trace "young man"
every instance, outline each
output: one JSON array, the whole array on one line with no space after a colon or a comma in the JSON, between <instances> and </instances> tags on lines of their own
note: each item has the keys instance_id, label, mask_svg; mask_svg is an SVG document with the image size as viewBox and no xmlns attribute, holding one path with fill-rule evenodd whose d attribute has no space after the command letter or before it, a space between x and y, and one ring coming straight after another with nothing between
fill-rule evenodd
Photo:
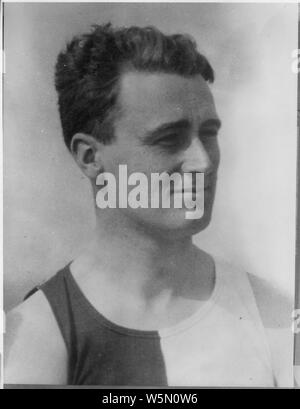
<instances>
[{"instance_id":1,"label":"young man","mask_svg":"<svg viewBox=\"0 0 300 409\"><path fill-rule=\"evenodd\" d=\"M220 157L217 135L221 124L208 83L214 80L213 71L206 58L199 53L192 39L181 35L166 36L154 28L115 29L108 25L95 27L91 33L74 39L59 56L56 68L56 87L65 142L78 165L91 182L95 199L96 225L94 239L82 254L40 287L38 291L8 315L5 368L5 383L53 384L211 386L271 386L292 384L292 333L289 328L291 311L285 300L260 280L219 261L193 245L192 236L206 228L211 219ZM188 219L185 206L165 208L118 206L101 209L96 205L97 194L104 188L97 183L97 178L105 172L115 176L118 188L121 182L119 175L120 165L126 165L128 174L143 173L148 180L156 173L192 175L192 189L183 195L198 196L195 175L204 173L204 212L201 217Z\"/></svg>"}]
</instances>

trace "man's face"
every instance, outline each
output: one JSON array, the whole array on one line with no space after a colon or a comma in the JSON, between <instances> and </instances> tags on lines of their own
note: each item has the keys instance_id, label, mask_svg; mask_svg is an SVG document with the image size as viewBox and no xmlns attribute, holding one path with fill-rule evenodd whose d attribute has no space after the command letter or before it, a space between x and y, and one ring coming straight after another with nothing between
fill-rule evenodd
<instances>
[{"instance_id":1,"label":"man's face","mask_svg":"<svg viewBox=\"0 0 300 409\"><path fill-rule=\"evenodd\" d=\"M150 185L151 174L166 172L170 174L177 172L181 174L200 172L204 173L205 192L204 197L204 215L198 219L190 220L185 218L186 208L135 209L129 208L117 210L124 213L136 223L140 223L143 227L157 231L162 234L181 235L193 235L207 226L210 220L214 198L217 173L219 162L219 149L217 139L217 134L220 124L216 111L213 98L208 86L204 79L199 75L188 78L173 74L136 72L123 73L120 83L119 102L121 110L120 116L115 120L115 139L112 144L103 147L102 158L105 172L113 173L118 180L119 165L127 164L128 176L134 172L143 172L147 177Z\"/></svg>"}]
</instances>

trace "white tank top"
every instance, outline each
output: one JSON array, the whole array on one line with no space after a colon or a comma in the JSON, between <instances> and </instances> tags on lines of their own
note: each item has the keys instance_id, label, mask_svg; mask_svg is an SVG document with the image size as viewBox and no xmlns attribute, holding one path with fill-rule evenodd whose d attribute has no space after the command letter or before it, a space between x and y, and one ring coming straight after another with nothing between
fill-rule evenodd
<instances>
[{"instance_id":1,"label":"white tank top","mask_svg":"<svg viewBox=\"0 0 300 409\"><path fill-rule=\"evenodd\" d=\"M176 386L182 385L207 386L274 386L275 382L272 367L271 353L252 289L246 272L240 271L223 262L216 260L216 281L213 293L209 301L191 317L178 325L169 329L159 331L161 347L166 365L168 384Z\"/></svg>"}]
</instances>

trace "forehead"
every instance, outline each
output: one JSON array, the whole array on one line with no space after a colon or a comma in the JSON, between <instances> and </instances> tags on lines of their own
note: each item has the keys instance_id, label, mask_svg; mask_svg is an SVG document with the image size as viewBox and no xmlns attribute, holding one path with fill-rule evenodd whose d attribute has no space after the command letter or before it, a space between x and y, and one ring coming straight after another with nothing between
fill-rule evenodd
<instances>
[{"instance_id":1,"label":"forehead","mask_svg":"<svg viewBox=\"0 0 300 409\"><path fill-rule=\"evenodd\" d=\"M188 119L192 121L200 122L205 120L218 118L215 108L213 96L207 84L200 74L192 77L185 77L174 74L159 73L129 72L122 75L120 83L119 100L118 100L121 111L121 117L125 120L136 122L142 121L150 126L155 126L164 121L175 121L179 119Z\"/></svg>"}]
</instances>

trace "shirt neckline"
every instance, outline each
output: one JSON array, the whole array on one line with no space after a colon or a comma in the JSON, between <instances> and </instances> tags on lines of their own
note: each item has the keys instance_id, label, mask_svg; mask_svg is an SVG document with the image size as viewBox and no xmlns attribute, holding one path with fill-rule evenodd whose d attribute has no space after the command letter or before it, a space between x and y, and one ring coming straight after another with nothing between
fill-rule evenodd
<instances>
[{"instance_id":1,"label":"shirt neckline","mask_svg":"<svg viewBox=\"0 0 300 409\"><path fill-rule=\"evenodd\" d=\"M213 290L209 299L191 315L178 323L174 325L154 330L142 330L123 326L112 321L104 316L88 299L74 277L70 268L71 263L68 264L65 271L65 275L76 294L76 302L88 310L95 321L102 326L104 326L109 329L124 335L147 338L163 338L175 335L188 329L196 324L200 320L205 317L214 306L219 295L220 283L220 272L219 263L214 259L215 282Z\"/></svg>"}]
</instances>

